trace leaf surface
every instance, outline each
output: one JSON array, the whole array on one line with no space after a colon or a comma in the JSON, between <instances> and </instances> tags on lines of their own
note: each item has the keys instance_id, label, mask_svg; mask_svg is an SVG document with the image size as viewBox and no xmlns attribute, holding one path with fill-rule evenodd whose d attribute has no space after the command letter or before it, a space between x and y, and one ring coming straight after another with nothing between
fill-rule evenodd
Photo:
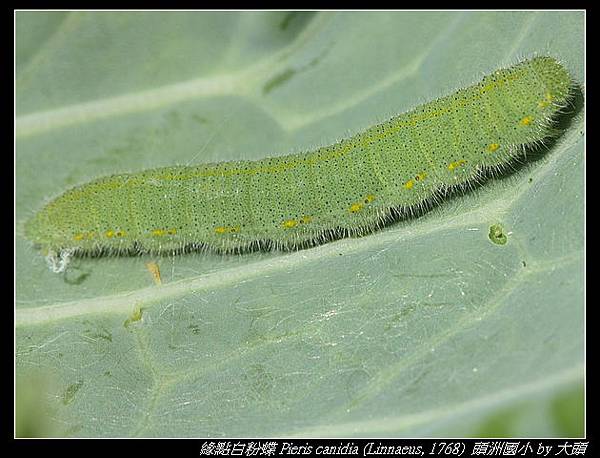
<instances>
[{"instance_id":1,"label":"leaf surface","mask_svg":"<svg viewBox=\"0 0 600 458\"><path fill-rule=\"evenodd\" d=\"M17 12L16 362L19 378L37 381L51 426L32 426L33 435L82 436L280 436L574 436L583 434L583 192L584 128L582 107L576 107L561 136L541 153L534 153L512 173L448 200L426 214L362 238L341 240L294 253L257 253L241 256L195 254L173 257L76 259L65 277L51 273L42 258L19 233L19 225L47 200L72 186L103 175L168 165L266 157L300 151L329 143L479 79L483 74L535 54L549 54L561 59L577 80L583 83L583 12L474 12L262 12L258 13L150 12ZM498 223L507 233L507 244L494 244L489 237L490 227ZM156 285L145 264L158 262L163 285Z\"/></svg>"}]
</instances>

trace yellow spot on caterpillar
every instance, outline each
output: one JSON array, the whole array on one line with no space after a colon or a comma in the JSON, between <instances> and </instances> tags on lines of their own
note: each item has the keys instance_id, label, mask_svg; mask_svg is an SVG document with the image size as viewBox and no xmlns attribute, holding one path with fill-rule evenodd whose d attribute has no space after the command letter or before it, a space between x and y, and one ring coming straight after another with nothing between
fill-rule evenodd
<instances>
[{"instance_id":1,"label":"yellow spot on caterpillar","mask_svg":"<svg viewBox=\"0 0 600 458\"><path fill-rule=\"evenodd\" d=\"M533 116L527 116L522 119L521 119L519 123L524 126L526 126L530 125L533 121L534 120Z\"/></svg>"},{"instance_id":2,"label":"yellow spot on caterpillar","mask_svg":"<svg viewBox=\"0 0 600 458\"><path fill-rule=\"evenodd\" d=\"M352 213L355 213L361 210L364 206L364 204L362 203L354 203L349 207L349 211Z\"/></svg>"},{"instance_id":3,"label":"yellow spot on caterpillar","mask_svg":"<svg viewBox=\"0 0 600 458\"><path fill-rule=\"evenodd\" d=\"M376 196L371 194L369 194L362 199L362 201L356 202L352 204L349 208L350 213L355 213L362 210L365 206L365 205L369 204L375 200Z\"/></svg>"},{"instance_id":4,"label":"yellow spot on caterpillar","mask_svg":"<svg viewBox=\"0 0 600 458\"><path fill-rule=\"evenodd\" d=\"M294 219L290 219L283 222L282 225L285 228L291 228L295 227L298 223L298 221Z\"/></svg>"},{"instance_id":5,"label":"yellow spot on caterpillar","mask_svg":"<svg viewBox=\"0 0 600 458\"><path fill-rule=\"evenodd\" d=\"M468 162L465 160L460 160L451 163L448 165L448 169L451 171L466 164Z\"/></svg>"},{"instance_id":6,"label":"yellow spot on caterpillar","mask_svg":"<svg viewBox=\"0 0 600 458\"><path fill-rule=\"evenodd\" d=\"M125 236L125 231L121 230L120 230L115 233L116 238L117 237L121 237Z\"/></svg>"},{"instance_id":7,"label":"yellow spot on caterpillar","mask_svg":"<svg viewBox=\"0 0 600 458\"><path fill-rule=\"evenodd\" d=\"M162 284L160 270L158 264L155 262L147 262L146 266L148 270L152 275L155 284L158 285Z\"/></svg>"},{"instance_id":8,"label":"yellow spot on caterpillar","mask_svg":"<svg viewBox=\"0 0 600 458\"><path fill-rule=\"evenodd\" d=\"M312 217L310 216L302 216L304 217L300 218L300 223L305 224L307 224L311 222L312 221Z\"/></svg>"},{"instance_id":9,"label":"yellow spot on caterpillar","mask_svg":"<svg viewBox=\"0 0 600 458\"><path fill-rule=\"evenodd\" d=\"M111 230L107 230L109 231L106 231L105 235L107 236L105 237L111 238L115 236L115 231Z\"/></svg>"},{"instance_id":10,"label":"yellow spot on caterpillar","mask_svg":"<svg viewBox=\"0 0 600 458\"><path fill-rule=\"evenodd\" d=\"M538 102L538 107L543 108L547 107L553 101L553 97L551 93L549 92L548 91L545 95L544 99Z\"/></svg>"},{"instance_id":11,"label":"yellow spot on caterpillar","mask_svg":"<svg viewBox=\"0 0 600 458\"><path fill-rule=\"evenodd\" d=\"M510 81L518 79L520 77L517 75L506 75L504 78L493 81L487 84L480 89L480 93L483 94L491 90L502 86L506 83L510 82ZM501 74L499 72L495 72L496 76L497 75Z\"/></svg>"},{"instance_id":12,"label":"yellow spot on caterpillar","mask_svg":"<svg viewBox=\"0 0 600 458\"><path fill-rule=\"evenodd\" d=\"M241 227L239 225L237 226L220 226L215 228L215 233L221 234L230 233L234 233L239 232ZM175 231L175 229L171 229L171 231ZM173 234L176 232L172 232Z\"/></svg>"},{"instance_id":13,"label":"yellow spot on caterpillar","mask_svg":"<svg viewBox=\"0 0 600 458\"><path fill-rule=\"evenodd\" d=\"M418 181L423 181L427 176L428 175L424 172L421 172L415 176L415 180Z\"/></svg>"},{"instance_id":14,"label":"yellow spot on caterpillar","mask_svg":"<svg viewBox=\"0 0 600 458\"><path fill-rule=\"evenodd\" d=\"M152 231L151 232L152 235L157 236L171 235L175 235L177 232L175 228L172 228L167 230L161 229L156 229Z\"/></svg>"},{"instance_id":15,"label":"yellow spot on caterpillar","mask_svg":"<svg viewBox=\"0 0 600 458\"><path fill-rule=\"evenodd\" d=\"M95 232L89 232L87 233L79 233L75 235L74 235L73 239L78 241L87 239L90 240L94 238L96 234Z\"/></svg>"},{"instance_id":16,"label":"yellow spot on caterpillar","mask_svg":"<svg viewBox=\"0 0 600 458\"><path fill-rule=\"evenodd\" d=\"M488 144L487 150L490 152L495 152L500 146L501 145L497 143L493 143L489 145Z\"/></svg>"},{"instance_id":17,"label":"yellow spot on caterpillar","mask_svg":"<svg viewBox=\"0 0 600 458\"><path fill-rule=\"evenodd\" d=\"M410 179L412 180L407 181L404 185L405 188L409 190L413 188L414 184L414 180Z\"/></svg>"}]
</instances>

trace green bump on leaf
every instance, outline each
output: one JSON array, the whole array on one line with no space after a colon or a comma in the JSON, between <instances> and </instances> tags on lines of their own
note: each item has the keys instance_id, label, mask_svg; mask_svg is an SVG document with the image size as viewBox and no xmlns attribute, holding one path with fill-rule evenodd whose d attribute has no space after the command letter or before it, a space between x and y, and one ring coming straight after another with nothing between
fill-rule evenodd
<instances>
[{"instance_id":1,"label":"green bump on leaf","mask_svg":"<svg viewBox=\"0 0 600 458\"><path fill-rule=\"evenodd\" d=\"M83 380L78 380L78 381L69 385L64 392L62 399L62 403L65 405L71 404L73 401L77 393L84 384Z\"/></svg>"},{"instance_id":2,"label":"green bump on leaf","mask_svg":"<svg viewBox=\"0 0 600 458\"><path fill-rule=\"evenodd\" d=\"M126 328L128 328L130 324L138 322L142 319L143 315L143 308L139 305L141 304L136 304L132 313L124 322L123 325Z\"/></svg>"},{"instance_id":3,"label":"green bump on leaf","mask_svg":"<svg viewBox=\"0 0 600 458\"><path fill-rule=\"evenodd\" d=\"M490 227L489 234L488 236L491 241L496 244L501 245L505 245L507 242L507 236L501 224L495 224Z\"/></svg>"}]
</instances>

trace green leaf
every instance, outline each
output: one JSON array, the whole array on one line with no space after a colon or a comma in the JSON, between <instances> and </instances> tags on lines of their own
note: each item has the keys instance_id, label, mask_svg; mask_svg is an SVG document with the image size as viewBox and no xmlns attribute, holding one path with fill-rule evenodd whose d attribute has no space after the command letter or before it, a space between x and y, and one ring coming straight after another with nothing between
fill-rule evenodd
<instances>
[{"instance_id":1,"label":"green leaf","mask_svg":"<svg viewBox=\"0 0 600 458\"><path fill-rule=\"evenodd\" d=\"M74 185L102 175L168 165L267 157L324 145L479 79L481 75L537 53L555 55L582 83L584 55L584 12L296 12L18 12L16 16L17 114L16 361L19 380L46 380L34 387L18 382L19 434L69 436L569 436L583 435L583 96L574 104L559 138L542 151L533 153L512 173L445 202L420 218L401 222L364 238L346 239L298 252L221 256L197 253L184 256L76 259L65 276L50 273L41 255L19 233L20 224L47 199ZM157 286L146 265L158 263L163 283ZM24 402L32 392L44 402ZM491 243L490 234L500 234L503 243Z\"/></svg>"}]
</instances>

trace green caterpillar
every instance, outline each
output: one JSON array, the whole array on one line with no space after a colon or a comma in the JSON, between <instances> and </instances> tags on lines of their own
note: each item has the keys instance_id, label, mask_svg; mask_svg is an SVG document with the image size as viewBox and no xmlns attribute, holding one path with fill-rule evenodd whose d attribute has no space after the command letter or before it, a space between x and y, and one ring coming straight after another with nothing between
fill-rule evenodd
<instances>
[{"instance_id":1,"label":"green caterpillar","mask_svg":"<svg viewBox=\"0 0 600 458\"><path fill-rule=\"evenodd\" d=\"M340 237L364 234L436 200L450 189L468 184L487 172L501 169L528 145L540 143L552 134L552 120L569 101L574 83L566 69L552 57L537 57L494 72L479 83L401 114L351 137L310 152L258 160L168 167L100 178L67 191L47 204L25 224L25 235L44 252L53 271L63 271L71 255L130 254L172 252L206 249L222 252L241 252L254 249L293 249L307 247Z\"/></svg>"}]
</instances>

